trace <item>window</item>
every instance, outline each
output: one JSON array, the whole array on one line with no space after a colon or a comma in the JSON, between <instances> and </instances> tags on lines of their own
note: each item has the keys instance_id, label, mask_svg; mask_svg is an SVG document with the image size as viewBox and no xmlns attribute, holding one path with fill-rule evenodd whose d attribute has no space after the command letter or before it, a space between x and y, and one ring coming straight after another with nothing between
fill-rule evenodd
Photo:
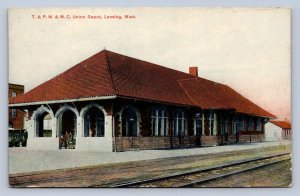
<instances>
[{"instance_id":1,"label":"window","mask_svg":"<svg viewBox=\"0 0 300 196\"><path fill-rule=\"evenodd\" d=\"M137 137L139 133L139 126L137 110L131 107L130 107L126 109L122 112L122 134L123 136L132 137Z\"/></svg>"},{"instance_id":2,"label":"window","mask_svg":"<svg viewBox=\"0 0 300 196\"><path fill-rule=\"evenodd\" d=\"M232 122L233 120L232 124L233 128L232 126L233 134L236 134L238 132L239 128L239 122L237 117L233 118Z\"/></svg>"},{"instance_id":3,"label":"window","mask_svg":"<svg viewBox=\"0 0 300 196\"><path fill-rule=\"evenodd\" d=\"M43 122L43 137L52 137L52 121L51 116L52 115L48 114L44 117Z\"/></svg>"},{"instance_id":4,"label":"window","mask_svg":"<svg viewBox=\"0 0 300 196\"><path fill-rule=\"evenodd\" d=\"M256 122L256 131L261 131L261 120L259 117Z\"/></svg>"},{"instance_id":5,"label":"window","mask_svg":"<svg viewBox=\"0 0 300 196\"><path fill-rule=\"evenodd\" d=\"M214 132L214 114L215 113L211 112L209 114L209 127L210 135L214 135L213 130Z\"/></svg>"},{"instance_id":6,"label":"window","mask_svg":"<svg viewBox=\"0 0 300 196\"><path fill-rule=\"evenodd\" d=\"M44 112L40 114L39 114L36 119L36 137L52 137L52 121L50 113Z\"/></svg>"},{"instance_id":7,"label":"window","mask_svg":"<svg viewBox=\"0 0 300 196\"><path fill-rule=\"evenodd\" d=\"M17 117L17 110L15 109L10 110L12 111L12 117L15 118Z\"/></svg>"},{"instance_id":8,"label":"window","mask_svg":"<svg viewBox=\"0 0 300 196\"><path fill-rule=\"evenodd\" d=\"M194 135L199 136L203 135L202 134L202 113L196 113L194 121Z\"/></svg>"},{"instance_id":9,"label":"window","mask_svg":"<svg viewBox=\"0 0 300 196\"><path fill-rule=\"evenodd\" d=\"M16 118L17 117L17 113L16 109L12 109L11 112L11 117ZM12 91L12 97L16 97L17 93L14 91Z\"/></svg>"},{"instance_id":10,"label":"window","mask_svg":"<svg viewBox=\"0 0 300 196\"><path fill-rule=\"evenodd\" d=\"M253 131L254 129L254 122L252 118L249 119L248 129L249 131Z\"/></svg>"},{"instance_id":11,"label":"window","mask_svg":"<svg viewBox=\"0 0 300 196\"><path fill-rule=\"evenodd\" d=\"M17 94L14 90L12 93L12 97L16 97Z\"/></svg>"},{"instance_id":12,"label":"window","mask_svg":"<svg viewBox=\"0 0 300 196\"><path fill-rule=\"evenodd\" d=\"M220 125L221 134L223 134L223 135L228 133L227 127L228 123L225 117L223 117L220 122L221 127Z\"/></svg>"},{"instance_id":13,"label":"window","mask_svg":"<svg viewBox=\"0 0 300 196\"><path fill-rule=\"evenodd\" d=\"M244 121L242 117L235 117L233 120L233 134L235 134L239 132L240 131L244 130Z\"/></svg>"},{"instance_id":14,"label":"window","mask_svg":"<svg viewBox=\"0 0 300 196\"><path fill-rule=\"evenodd\" d=\"M167 130L167 125L168 119L166 110L165 110L161 108L154 108L151 113L152 133L153 136L164 136L168 135Z\"/></svg>"},{"instance_id":15,"label":"window","mask_svg":"<svg viewBox=\"0 0 300 196\"><path fill-rule=\"evenodd\" d=\"M241 117L239 120L239 131L244 131L245 130L245 126L244 119Z\"/></svg>"},{"instance_id":16,"label":"window","mask_svg":"<svg viewBox=\"0 0 300 196\"><path fill-rule=\"evenodd\" d=\"M84 117L84 137L103 137L104 135L104 116L103 112L99 109L95 107L91 107L86 113Z\"/></svg>"},{"instance_id":17,"label":"window","mask_svg":"<svg viewBox=\"0 0 300 196\"><path fill-rule=\"evenodd\" d=\"M185 119L185 115L184 111L180 110L178 110L174 113L173 130L173 135L178 136L186 135L185 134L185 125L186 121Z\"/></svg>"}]
</instances>

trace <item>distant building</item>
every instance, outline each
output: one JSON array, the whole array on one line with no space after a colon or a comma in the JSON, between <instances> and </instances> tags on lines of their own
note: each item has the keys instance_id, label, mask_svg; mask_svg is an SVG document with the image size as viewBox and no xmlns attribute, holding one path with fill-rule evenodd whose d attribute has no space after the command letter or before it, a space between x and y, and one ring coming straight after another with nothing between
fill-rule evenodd
<instances>
[{"instance_id":1,"label":"distant building","mask_svg":"<svg viewBox=\"0 0 300 196\"><path fill-rule=\"evenodd\" d=\"M20 111L16 109L9 109L9 128L14 128L19 129L24 128L24 111L23 113ZM13 84L9 84L8 95L9 98L14 97L18 96L16 95L24 94L24 85Z\"/></svg>"},{"instance_id":2,"label":"distant building","mask_svg":"<svg viewBox=\"0 0 300 196\"><path fill-rule=\"evenodd\" d=\"M158 149L183 147L224 145L236 142L253 141L264 141L265 123L275 116L261 108L226 85L198 77L198 67L190 67L189 74L181 72L141 60L104 50L87 59L22 95L9 99L9 108L28 111L27 129L28 133L28 147L32 149L58 149L63 140L71 138L75 149L83 151L121 151L137 149Z\"/></svg>"},{"instance_id":3,"label":"distant building","mask_svg":"<svg viewBox=\"0 0 300 196\"><path fill-rule=\"evenodd\" d=\"M270 120L265 126L265 140L268 141L280 141L286 139L291 139L291 124L287 122L283 121Z\"/></svg>"}]
</instances>

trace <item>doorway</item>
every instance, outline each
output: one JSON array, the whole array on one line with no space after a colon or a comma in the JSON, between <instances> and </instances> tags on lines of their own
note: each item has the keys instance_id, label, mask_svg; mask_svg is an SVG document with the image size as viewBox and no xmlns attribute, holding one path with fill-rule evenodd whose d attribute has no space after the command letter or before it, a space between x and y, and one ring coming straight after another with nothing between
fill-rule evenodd
<instances>
[{"instance_id":1,"label":"doorway","mask_svg":"<svg viewBox=\"0 0 300 196\"><path fill-rule=\"evenodd\" d=\"M76 145L76 140L77 128L76 123L77 125L77 118L75 114L75 113L70 110L67 110L60 115L59 120L61 126L58 127L60 127L59 134L59 148L62 149L75 149Z\"/></svg>"}]
</instances>

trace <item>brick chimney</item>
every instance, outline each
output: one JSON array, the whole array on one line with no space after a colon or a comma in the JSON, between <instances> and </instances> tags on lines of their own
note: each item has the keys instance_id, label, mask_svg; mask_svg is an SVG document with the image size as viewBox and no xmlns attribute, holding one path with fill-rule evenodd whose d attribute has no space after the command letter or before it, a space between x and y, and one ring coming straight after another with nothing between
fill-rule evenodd
<instances>
[{"instance_id":1,"label":"brick chimney","mask_svg":"<svg viewBox=\"0 0 300 196\"><path fill-rule=\"evenodd\" d=\"M194 76L197 77L198 77L198 68L196 67L189 67L189 74Z\"/></svg>"}]
</instances>

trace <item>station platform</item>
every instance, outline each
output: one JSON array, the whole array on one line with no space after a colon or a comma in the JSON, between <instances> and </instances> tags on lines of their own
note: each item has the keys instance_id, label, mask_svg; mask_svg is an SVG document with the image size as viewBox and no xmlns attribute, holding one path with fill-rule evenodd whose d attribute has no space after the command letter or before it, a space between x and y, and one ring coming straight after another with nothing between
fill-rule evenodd
<instances>
[{"instance_id":1,"label":"station platform","mask_svg":"<svg viewBox=\"0 0 300 196\"><path fill-rule=\"evenodd\" d=\"M13 174L31 172L40 171L61 169L82 167L89 166L136 161L149 160L153 159L177 157L197 155L202 156L200 155L215 154L225 152L255 149L259 150L262 148L276 146L286 146L291 145L291 141L285 140L286 141L274 142L250 143L240 143L232 145L211 147L192 148L180 149L152 150L129 151L125 152L84 152L68 149L53 151L37 151L29 150L24 147L13 148L9 148L9 174Z\"/></svg>"}]
</instances>

